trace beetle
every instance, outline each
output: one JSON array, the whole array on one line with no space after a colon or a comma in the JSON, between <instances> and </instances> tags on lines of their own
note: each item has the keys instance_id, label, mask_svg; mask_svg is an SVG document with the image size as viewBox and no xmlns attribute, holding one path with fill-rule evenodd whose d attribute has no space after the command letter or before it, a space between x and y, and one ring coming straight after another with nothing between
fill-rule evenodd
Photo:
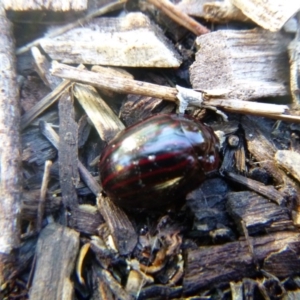
<instances>
[{"instance_id":1,"label":"beetle","mask_svg":"<svg viewBox=\"0 0 300 300\"><path fill-rule=\"evenodd\" d=\"M217 171L219 164L219 141L211 128L192 118L184 115L166 114L157 114L121 131L107 146L101 154L99 163L100 179L104 192L118 205L125 208L154 208L166 206L183 198L194 189L198 187L208 174Z\"/></svg>"}]
</instances>

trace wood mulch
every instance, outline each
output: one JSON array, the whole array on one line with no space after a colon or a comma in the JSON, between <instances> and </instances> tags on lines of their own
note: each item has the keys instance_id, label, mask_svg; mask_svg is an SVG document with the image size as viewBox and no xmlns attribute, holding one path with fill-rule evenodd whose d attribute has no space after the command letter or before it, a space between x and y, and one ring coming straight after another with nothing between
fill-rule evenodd
<instances>
[{"instance_id":1,"label":"wood mulch","mask_svg":"<svg viewBox=\"0 0 300 300\"><path fill-rule=\"evenodd\" d=\"M276 5L275 1L239 0L210 2L197 0L97 1L69 1L40 1L20 1L21 8L9 1L0 5L0 243L0 299L300 299L300 129L300 3ZM119 208L102 190L98 167L100 153L116 135L127 127L158 113L185 113L212 127L219 139L221 163L218 172L204 181L198 188L187 195L183 205L153 209ZM144 199L139 190L135 197Z\"/></svg>"}]
</instances>

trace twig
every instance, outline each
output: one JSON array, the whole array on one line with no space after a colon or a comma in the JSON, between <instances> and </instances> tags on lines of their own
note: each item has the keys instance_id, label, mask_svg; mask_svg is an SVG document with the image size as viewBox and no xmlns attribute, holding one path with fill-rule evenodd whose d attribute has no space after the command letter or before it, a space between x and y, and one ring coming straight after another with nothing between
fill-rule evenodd
<instances>
[{"instance_id":1,"label":"twig","mask_svg":"<svg viewBox=\"0 0 300 300\"><path fill-rule=\"evenodd\" d=\"M74 71L77 69L64 64L55 62L52 63L51 73L56 76L84 83L86 83L99 88L102 88L120 93L135 94L155 97L168 100L174 101L178 100L176 99L177 90L173 88L158 85L134 80L121 77L112 76L100 74L93 72L85 70L80 70Z\"/></svg>"},{"instance_id":2,"label":"twig","mask_svg":"<svg viewBox=\"0 0 300 300\"><path fill-rule=\"evenodd\" d=\"M48 160L45 163L45 165L42 183L41 188L39 206L38 204L37 217L36 228L36 232L38 232L41 230L43 217L44 216L46 197L47 189L50 177L50 171L52 164L52 162Z\"/></svg>"},{"instance_id":3,"label":"twig","mask_svg":"<svg viewBox=\"0 0 300 300\"><path fill-rule=\"evenodd\" d=\"M167 0L148 0L148 2L152 4L162 11L172 19L179 24L183 26L198 36L209 32L211 31L204 26L197 22L179 9L169 1Z\"/></svg>"},{"instance_id":4,"label":"twig","mask_svg":"<svg viewBox=\"0 0 300 300\"><path fill-rule=\"evenodd\" d=\"M82 26L82 25L95 17L100 16L107 13L118 9L122 7L122 5L128 0L117 0L117 1L104 6L82 18L72 23L68 24L65 26L61 27L56 30L50 33L45 37L50 38L55 37L64 33L78 26ZM19 55L24 53L34 46L38 46L43 39L44 38L40 38L24 46L17 49L16 51L16 55Z\"/></svg>"},{"instance_id":5,"label":"twig","mask_svg":"<svg viewBox=\"0 0 300 300\"><path fill-rule=\"evenodd\" d=\"M176 102L181 105L180 101L178 99L178 94L180 91L175 88L144 82L134 80L121 77L111 76L100 74L85 70L79 70L73 67L61 63L53 62L51 71L53 75L67 79L88 84L100 88L126 94L135 94L153 97ZM289 109L287 105L279 105L234 99L226 98L225 94L222 99L216 98L215 94L204 92L198 92L190 89L189 97L187 106L190 105L200 107L207 107L216 110L216 107L225 111L236 113L256 115L276 119L281 119L287 121L300 123L300 116L290 115L287 114Z\"/></svg>"},{"instance_id":6,"label":"twig","mask_svg":"<svg viewBox=\"0 0 300 300\"><path fill-rule=\"evenodd\" d=\"M280 105L268 103L255 102L251 101L244 101L236 99L223 99L209 98L203 101L203 105L215 107L219 107L219 108L228 112L265 117L273 119L300 123L300 116L287 114L289 113L289 107L286 105Z\"/></svg>"}]
</instances>

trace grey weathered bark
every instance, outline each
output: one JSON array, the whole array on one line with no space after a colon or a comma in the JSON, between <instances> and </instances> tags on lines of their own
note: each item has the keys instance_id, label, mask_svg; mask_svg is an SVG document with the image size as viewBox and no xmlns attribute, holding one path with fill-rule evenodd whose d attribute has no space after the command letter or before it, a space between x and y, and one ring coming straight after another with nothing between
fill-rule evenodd
<instances>
[{"instance_id":1,"label":"grey weathered bark","mask_svg":"<svg viewBox=\"0 0 300 300\"><path fill-rule=\"evenodd\" d=\"M230 0L236 6L247 16L255 22L262 27L271 31L279 31L282 27L300 8L300 1L292 1L270 0Z\"/></svg>"},{"instance_id":2,"label":"grey weathered bark","mask_svg":"<svg viewBox=\"0 0 300 300\"><path fill-rule=\"evenodd\" d=\"M30 293L30 300L39 299L74 299L74 290L73 283L71 280L71 274L75 266L75 262L79 248L79 233L73 230L57 224L53 223L44 228L41 233L38 242L36 252L36 267L32 287Z\"/></svg>"},{"instance_id":3,"label":"grey weathered bark","mask_svg":"<svg viewBox=\"0 0 300 300\"><path fill-rule=\"evenodd\" d=\"M228 91L228 98L234 98L246 100L256 100L257 98L281 96L285 96L289 94L288 83L289 71L286 67L288 64L287 47L290 41L290 38L280 33L272 33L265 30L257 29L252 30L221 30L201 36L196 39L196 43L199 49L196 55L196 59L190 68L190 77L193 88L197 90L211 90L216 91L224 89Z\"/></svg>"},{"instance_id":4,"label":"grey weathered bark","mask_svg":"<svg viewBox=\"0 0 300 300\"><path fill-rule=\"evenodd\" d=\"M126 255L132 252L138 241L138 237L136 232L131 222L128 217L123 210L116 206L110 199L99 194L97 198L97 205L99 210L107 224L110 232L114 241L116 247L121 255Z\"/></svg>"},{"instance_id":5,"label":"grey weathered bark","mask_svg":"<svg viewBox=\"0 0 300 300\"><path fill-rule=\"evenodd\" d=\"M180 56L172 45L163 34L162 30L152 23L149 18L141 13L131 13L122 18L99 18L91 21L83 27L81 25L59 36L52 38L44 38L41 42L41 46L48 55L54 60L58 60L67 63L97 64L115 66L142 67L179 67L182 61Z\"/></svg>"},{"instance_id":6,"label":"grey weathered bark","mask_svg":"<svg viewBox=\"0 0 300 300\"><path fill-rule=\"evenodd\" d=\"M20 165L21 161L20 152L20 130L19 132L20 115L18 87L16 77L14 49L14 42L12 36L12 28L11 24L6 17L5 11L0 2L0 64L1 68L0 77L0 168L0 266L0 285L3 283L11 270L10 263L13 249L18 248L20 244L20 230L18 216L19 218L21 189L21 176Z\"/></svg>"},{"instance_id":7,"label":"grey weathered bark","mask_svg":"<svg viewBox=\"0 0 300 300\"><path fill-rule=\"evenodd\" d=\"M228 193L226 206L229 213L232 217L237 226L237 228L241 234L244 234L244 229L242 225L242 221L249 235L260 234L268 232L268 233L276 231L293 230L293 225L289 215L289 212L286 208L271 202L267 199L253 192L247 191L235 192Z\"/></svg>"},{"instance_id":8,"label":"grey weathered bark","mask_svg":"<svg viewBox=\"0 0 300 300\"><path fill-rule=\"evenodd\" d=\"M253 248L253 254L249 250L249 245L247 241L241 240L216 246L209 246L201 247L196 250L188 250L187 255L186 266L183 284L184 290L187 295L195 292L200 289L207 288L215 283L219 283L238 280L248 276L255 276L258 271L255 267L255 261L259 262L264 270L266 266L270 270L272 269L272 275L276 276L285 277L295 274L300 263L299 258L299 234L296 232L285 232L285 231L257 237L250 237L250 242ZM284 254L289 250L294 251L294 256L290 255L286 260L282 259ZM271 259L273 255L273 262L277 262L272 268Z\"/></svg>"},{"instance_id":9,"label":"grey weathered bark","mask_svg":"<svg viewBox=\"0 0 300 300\"><path fill-rule=\"evenodd\" d=\"M72 100L68 93L62 94L59 104L59 115L60 123L59 134L58 159L59 163L60 183L63 202L65 208L70 209L78 207L78 200L76 191L76 187L79 183L78 162L78 126L74 119L75 114Z\"/></svg>"}]
</instances>

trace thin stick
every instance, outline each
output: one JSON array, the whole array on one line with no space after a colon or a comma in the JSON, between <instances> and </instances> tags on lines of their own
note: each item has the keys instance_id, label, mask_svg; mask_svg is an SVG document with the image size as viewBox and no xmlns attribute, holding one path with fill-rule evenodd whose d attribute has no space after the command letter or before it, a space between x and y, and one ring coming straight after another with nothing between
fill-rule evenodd
<instances>
[{"instance_id":1,"label":"thin stick","mask_svg":"<svg viewBox=\"0 0 300 300\"><path fill-rule=\"evenodd\" d=\"M95 17L103 15L110 12L118 9L122 7L122 5L128 0L119 0L117 1L104 6L82 18L72 23L68 24L53 31L47 35L45 37L50 38L58 36L78 26L82 26L85 22L86 23ZM16 55L19 55L24 53L31 49L32 47L37 46L38 46L43 39L44 38L40 38L24 46L17 49L16 51Z\"/></svg>"},{"instance_id":2,"label":"thin stick","mask_svg":"<svg viewBox=\"0 0 300 300\"><path fill-rule=\"evenodd\" d=\"M179 24L186 28L192 32L197 36L205 34L210 32L210 30L204 26L197 22L179 9L169 1L167 0L148 0L148 2L152 4L161 10L173 20Z\"/></svg>"},{"instance_id":3,"label":"thin stick","mask_svg":"<svg viewBox=\"0 0 300 300\"><path fill-rule=\"evenodd\" d=\"M51 71L53 75L74 81L88 84L99 88L126 94L135 94L154 97L179 103L177 95L180 91L175 88L144 82L134 80L121 77L110 76L85 70L79 70L73 67L61 63L53 62ZM191 95L190 99L186 99L189 105L211 107L217 107L222 110L235 113L248 114L293 122L300 123L300 116L291 115L287 114L289 109L287 105L280 105L233 99L226 98L218 99L205 93L205 97L203 97L203 93L195 91L191 89Z\"/></svg>"},{"instance_id":4,"label":"thin stick","mask_svg":"<svg viewBox=\"0 0 300 300\"><path fill-rule=\"evenodd\" d=\"M173 101L177 101L176 95L178 91L174 88L143 82L130 79L122 77L110 76L106 74L101 74L90 71L84 70L75 70L77 69L64 64L53 62L51 71L52 75L64 78L68 78L75 81L89 84L102 89L102 88L120 93L131 94L135 94L155 97L159 98Z\"/></svg>"},{"instance_id":5,"label":"thin stick","mask_svg":"<svg viewBox=\"0 0 300 300\"><path fill-rule=\"evenodd\" d=\"M49 181L50 177L50 170L52 165L52 161L47 160L45 163L45 165L42 183L39 203L37 213L36 232L38 232L41 230L43 217L44 215L46 199L46 195Z\"/></svg>"}]
</instances>

